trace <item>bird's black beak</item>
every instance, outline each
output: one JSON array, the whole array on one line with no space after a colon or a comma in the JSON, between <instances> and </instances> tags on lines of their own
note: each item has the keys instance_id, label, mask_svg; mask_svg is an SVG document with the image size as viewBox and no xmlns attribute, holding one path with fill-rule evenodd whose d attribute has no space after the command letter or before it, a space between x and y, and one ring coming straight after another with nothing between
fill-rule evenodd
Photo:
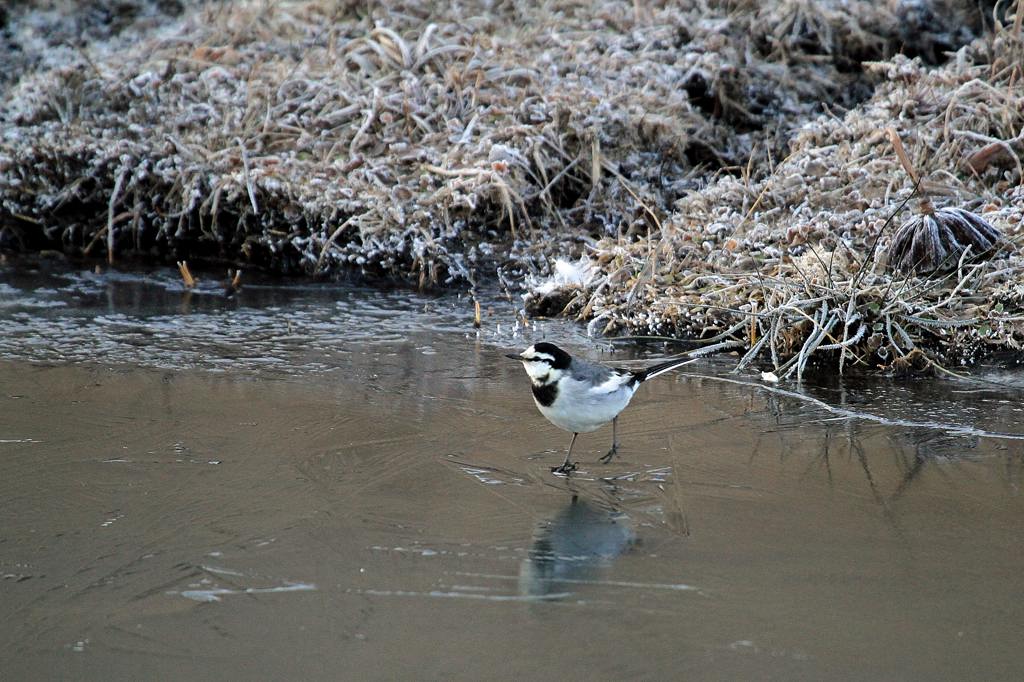
<instances>
[{"instance_id":1,"label":"bird's black beak","mask_svg":"<svg viewBox=\"0 0 1024 682\"><path fill-rule=\"evenodd\" d=\"M516 360L522 360L522 356L515 354L506 354L505 357Z\"/></svg>"}]
</instances>

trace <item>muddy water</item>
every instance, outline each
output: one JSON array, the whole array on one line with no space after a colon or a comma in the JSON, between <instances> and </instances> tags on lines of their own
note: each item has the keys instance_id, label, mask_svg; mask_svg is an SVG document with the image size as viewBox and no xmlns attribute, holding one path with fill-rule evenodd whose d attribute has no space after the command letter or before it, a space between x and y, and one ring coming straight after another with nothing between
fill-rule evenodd
<instances>
[{"instance_id":1,"label":"muddy water","mask_svg":"<svg viewBox=\"0 0 1024 682\"><path fill-rule=\"evenodd\" d=\"M1021 391L950 382L821 382L802 389L827 405L765 390L752 375L730 375L728 361L705 361L645 386L621 421L622 455L609 466L594 462L608 447L607 429L579 438L580 474L568 480L549 474L569 438L537 415L521 369L501 354L544 337L601 360L643 353L590 340L576 328L554 324L516 328L510 305L495 298L482 333L471 330L466 301L335 287L250 286L226 300L213 281L190 295L168 274L56 274L9 266L0 271L0 666L3 679L1016 679L1024 670L1019 637L1024 611ZM989 377L1019 385L1020 377L1005 373Z\"/></svg>"}]
</instances>

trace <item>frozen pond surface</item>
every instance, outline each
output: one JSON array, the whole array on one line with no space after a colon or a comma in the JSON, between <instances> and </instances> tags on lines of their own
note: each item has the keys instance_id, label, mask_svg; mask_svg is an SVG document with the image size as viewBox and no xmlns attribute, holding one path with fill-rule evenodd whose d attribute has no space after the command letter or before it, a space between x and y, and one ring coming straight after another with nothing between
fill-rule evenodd
<instances>
[{"instance_id":1,"label":"frozen pond surface","mask_svg":"<svg viewBox=\"0 0 1024 682\"><path fill-rule=\"evenodd\" d=\"M626 360L666 351L593 341L577 327L558 323L516 324L513 305L494 297L478 334L467 299L327 286L247 285L229 300L213 281L188 294L174 273L41 272L8 264L0 267L0 665L4 679L488 679L1013 679L1024 673L1018 630L1024 619L1024 505L1020 490L1024 457L1023 380L1012 372L979 372L1010 387L941 380L819 380L802 391L824 404L768 390L754 374L730 375L730 359L706 360L646 384L620 420L621 456L608 466L595 461L608 447L610 428L581 436L576 445L582 472L569 480L550 475L569 438L538 415L521 368L501 355L544 337L597 360Z\"/></svg>"}]
</instances>

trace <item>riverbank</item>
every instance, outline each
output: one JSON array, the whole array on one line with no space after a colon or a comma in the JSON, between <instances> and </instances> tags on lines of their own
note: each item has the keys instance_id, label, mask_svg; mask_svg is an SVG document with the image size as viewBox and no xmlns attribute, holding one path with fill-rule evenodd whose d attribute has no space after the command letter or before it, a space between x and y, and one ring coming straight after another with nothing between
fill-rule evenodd
<instances>
[{"instance_id":1,"label":"riverbank","mask_svg":"<svg viewBox=\"0 0 1024 682\"><path fill-rule=\"evenodd\" d=\"M509 3L458 12L403 2L370 9L326 3L199 2L122 2L116 13L86 2L71 16L38 1L6 12L6 46L23 72L4 81L0 149L0 248L24 251L52 250L110 262L201 260L319 278L354 272L426 286L463 286L495 280L512 290L531 289L526 308L533 314L566 314L599 331L729 342L751 360L799 375L810 362L896 370L969 363L993 351L1017 351L1024 340L1024 293L1018 249L1024 208L1018 135L1024 124L1021 22L1011 14L993 17L968 3L689 3L680 8L611 2L593 5ZM1007 237L999 252L937 277L909 277L886 272L887 247L916 200L894 215L914 189L883 132L897 130L936 204L975 210ZM558 257L577 264L554 274Z\"/></svg>"}]
</instances>

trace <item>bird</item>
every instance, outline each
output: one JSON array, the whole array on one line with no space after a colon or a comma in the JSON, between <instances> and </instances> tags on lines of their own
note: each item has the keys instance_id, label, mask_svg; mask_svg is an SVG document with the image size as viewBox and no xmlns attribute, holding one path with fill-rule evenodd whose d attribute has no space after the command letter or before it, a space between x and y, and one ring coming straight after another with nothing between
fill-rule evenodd
<instances>
[{"instance_id":1,"label":"bird","mask_svg":"<svg viewBox=\"0 0 1024 682\"><path fill-rule=\"evenodd\" d=\"M617 418L643 382L696 359L675 359L638 370L611 367L573 357L567 352L550 342L537 342L518 354L506 354L506 357L521 361L530 379L533 396L540 413L555 425L573 434L563 464L550 470L555 473L567 475L577 467L577 463L570 463L572 449L578 435L596 430L610 421L612 425L612 447L600 460L605 463L610 462L618 451Z\"/></svg>"}]
</instances>

